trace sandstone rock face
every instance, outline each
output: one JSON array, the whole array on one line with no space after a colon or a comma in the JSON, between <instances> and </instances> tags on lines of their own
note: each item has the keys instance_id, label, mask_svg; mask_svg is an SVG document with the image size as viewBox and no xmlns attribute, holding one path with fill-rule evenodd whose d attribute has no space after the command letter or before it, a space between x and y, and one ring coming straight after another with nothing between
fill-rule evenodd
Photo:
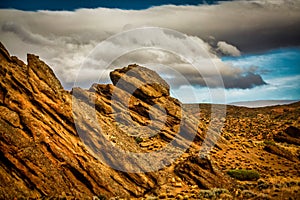
<instances>
[{"instance_id":1,"label":"sandstone rock face","mask_svg":"<svg viewBox=\"0 0 300 200\"><path fill-rule=\"evenodd\" d=\"M165 192L176 194L182 187L189 188L191 182L209 187L218 186L220 180L226 180L219 174L211 174L211 168L203 168L202 179L195 182L195 178L184 175L185 168L181 163L190 158L192 152L195 156L205 136L199 127L198 120L191 116L187 116L180 102L170 96L169 85L154 72L143 67L133 65L113 71L110 75L113 85L93 84L89 90L74 87L71 92L65 91L51 69L38 56L27 54L27 65L17 58L10 55L1 43L0 60L0 114L0 199L8 199L26 197L38 198L47 197L62 197L67 196L79 198L90 198L103 195L107 197L119 196L124 197L140 197L150 194L158 194ZM173 140L173 148L148 158L127 156L122 150L141 154L155 152L167 146ZM165 163L160 170L150 170L144 167L158 160ZM132 173L137 169L149 171L145 173ZM205 179L216 180L205 184ZM171 177L176 178L176 184L171 181ZM185 176L185 181L181 180L179 176ZM189 147L194 138L196 142ZM177 154L178 149L185 149ZM169 159L163 161L162 157ZM201 163L197 168L202 168ZM127 165L118 170L122 165Z\"/></svg>"},{"instance_id":2,"label":"sandstone rock face","mask_svg":"<svg viewBox=\"0 0 300 200\"><path fill-rule=\"evenodd\" d=\"M8 53L0 42L0 199L20 199L24 198L49 199L54 197L72 199L105 199L104 197L147 199L167 198L172 199L199 199L203 198L218 199L282 199L283 196L298 200L300 187L300 148L299 144L300 103L255 109L227 106L227 119L218 117L224 106L203 104L185 105L170 95L170 87L158 74L144 67L133 65L112 71L110 75L113 84L93 84L89 89L73 88L71 92L65 91L52 70L37 56L28 54L27 64ZM226 174L230 169L244 169L257 171L261 178L256 181L237 181ZM209 155L201 153L205 144L214 145ZM217 129L224 124L223 130Z\"/></svg>"},{"instance_id":3,"label":"sandstone rock face","mask_svg":"<svg viewBox=\"0 0 300 200\"><path fill-rule=\"evenodd\" d=\"M163 96L170 96L170 87L163 79L159 77L157 73L144 67L136 65L129 65L129 66L121 69L117 69L110 73L110 77L114 85L128 92L135 92L134 95L143 99L150 98L157 98ZM138 89L135 91L133 90Z\"/></svg>"}]
</instances>

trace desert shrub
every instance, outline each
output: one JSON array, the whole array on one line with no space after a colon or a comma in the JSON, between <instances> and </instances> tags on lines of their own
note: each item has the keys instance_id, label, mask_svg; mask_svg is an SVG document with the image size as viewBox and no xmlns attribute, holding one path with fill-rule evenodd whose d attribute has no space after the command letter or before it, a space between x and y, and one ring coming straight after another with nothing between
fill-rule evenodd
<instances>
[{"instance_id":1,"label":"desert shrub","mask_svg":"<svg viewBox=\"0 0 300 200\"><path fill-rule=\"evenodd\" d=\"M255 180L259 179L260 176L258 172L253 170L237 169L233 169L235 170L230 170L226 173L230 176L234 178L242 181L247 180Z\"/></svg>"},{"instance_id":2,"label":"desert shrub","mask_svg":"<svg viewBox=\"0 0 300 200\"><path fill-rule=\"evenodd\" d=\"M264 144L267 145L275 145L275 142L271 140L264 140Z\"/></svg>"},{"instance_id":3,"label":"desert shrub","mask_svg":"<svg viewBox=\"0 0 300 200\"><path fill-rule=\"evenodd\" d=\"M228 194L228 196L230 196L230 192L226 189L220 188L213 188L209 190L200 190L199 195L198 193L198 197L201 199L204 198L215 199L219 199L219 197L223 194L224 197L224 194Z\"/></svg>"},{"instance_id":4,"label":"desert shrub","mask_svg":"<svg viewBox=\"0 0 300 200\"><path fill-rule=\"evenodd\" d=\"M107 197L105 195L101 194L100 194L94 199L97 200L107 200Z\"/></svg>"},{"instance_id":5,"label":"desert shrub","mask_svg":"<svg viewBox=\"0 0 300 200\"><path fill-rule=\"evenodd\" d=\"M144 141L143 140L141 137L135 137L136 144L137 142L138 144Z\"/></svg>"}]
</instances>

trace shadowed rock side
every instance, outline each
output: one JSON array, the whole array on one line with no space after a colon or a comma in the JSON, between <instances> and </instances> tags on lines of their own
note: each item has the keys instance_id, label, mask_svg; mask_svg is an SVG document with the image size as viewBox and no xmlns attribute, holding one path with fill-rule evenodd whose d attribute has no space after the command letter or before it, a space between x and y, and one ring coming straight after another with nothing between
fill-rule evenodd
<instances>
[{"instance_id":1,"label":"shadowed rock side","mask_svg":"<svg viewBox=\"0 0 300 200\"><path fill-rule=\"evenodd\" d=\"M168 192L173 195L191 187L192 177L190 181L187 175L184 181L179 178L186 168L179 163L185 162L193 164L189 157L196 154L205 135L198 126L198 119L184 113L181 102L169 96L169 85L153 71L134 65L114 71L110 74L113 84L106 85L95 84L88 90L74 88L71 92L65 91L51 69L37 56L28 54L27 59L27 65L17 58L9 55L8 51L1 44L0 78L0 160L0 198L8 199L26 197L40 198L69 196L79 198L105 195L107 197L119 196L124 197L139 197L147 195L157 195ZM212 187L219 187L221 182L226 183L226 178L221 174L212 174L210 169L200 165L196 168L203 171L202 180L195 182L193 189ZM142 171L154 161L165 162L162 169L155 171L150 171L146 173L129 173L116 170L106 164L117 168L128 161L127 159L133 159L127 166L123 166L127 170L138 169ZM166 151L147 160L142 156L135 158L123 156L121 149L132 152L144 153L155 152L165 147ZM173 148L167 149L167 144L173 140ZM130 94L129 87L138 88ZM221 187L230 188L230 184L225 184ZM181 158L177 158L181 153L185 153ZM195 141L189 149L189 143ZM107 164L101 162L101 158L105 160ZM176 182L170 181L176 177ZM206 180L213 180L206 184ZM149 81L149 84L141 84ZM111 150L115 146L119 147Z\"/></svg>"},{"instance_id":2,"label":"shadowed rock side","mask_svg":"<svg viewBox=\"0 0 300 200\"><path fill-rule=\"evenodd\" d=\"M179 199L299 199L300 183L300 148L299 143L300 103L255 109L228 106L226 118L218 118L218 113L222 113L224 106L218 105L185 105L170 96L170 87L158 74L144 67L133 65L112 71L110 75L113 84L93 84L89 89L73 88L71 92L65 91L51 69L35 55L27 54L27 65L17 58L10 55L0 42L0 195L0 199L29 198L50 198L54 197L65 198L91 199L96 196L102 199L106 197L148 199L164 198ZM204 141L208 144L216 143L208 155L198 154ZM237 173L245 178L255 173L257 178L249 180L240 180L236 175L234 179L227 174Z\"/></svg>"}]
</instances>

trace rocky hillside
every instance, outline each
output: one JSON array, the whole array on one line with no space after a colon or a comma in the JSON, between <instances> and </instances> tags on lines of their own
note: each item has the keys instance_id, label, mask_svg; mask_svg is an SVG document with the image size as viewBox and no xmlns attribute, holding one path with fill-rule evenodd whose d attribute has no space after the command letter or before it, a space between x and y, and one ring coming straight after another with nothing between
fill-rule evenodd
<instances>
[{"instance_id":1,"label":"rocky hillside","mask_svg":"<svg viewBox=\"0 0 300 200\"><path fill-rule=\"evenodd\" d=\"M12 57L1 43L0 53L0 199L41 198L70 198L103 199L107 198L190 199L245 199L250 198L263 199L297 199L300 195L298 191L300 187L299 150L300 104L256 109L228 106L226 118L215 116L211 119L211 105L184 105L170 95L170 87L158 74L144 67L133 65L112 71L109 75L113 84L94 84L89 89L73 88L71 92L65 91L51 69L35 55L27 54L27 64L13 56ZM212 150L206 150L209 154L199 153L204 144L212 144L217 141ZM231 169L242 169L244 178L237 177ZM222 111L223 106L214 105L215 112ZM212 128L210 122L219 126ZM217 129L224 123L223 129Z\"/></svg>"}]
</instances>

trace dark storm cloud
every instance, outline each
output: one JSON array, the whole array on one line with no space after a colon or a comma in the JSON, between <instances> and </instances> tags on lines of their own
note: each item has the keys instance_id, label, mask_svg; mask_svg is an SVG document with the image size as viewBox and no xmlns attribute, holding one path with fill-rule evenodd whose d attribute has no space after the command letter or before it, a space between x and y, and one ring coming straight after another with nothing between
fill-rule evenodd
<instances>
[{"instance_id":1,"label":"dark storm cloud","mask_svg":"<svg viewBox=\"0 0 300 200\"><path fill-rule=\"evenodd\" d=\"M173 89L177 89L181 87L182 86L186 85L185 82L188 81L190 85L201 87L217 88L234 89L250 89L259 86L265 85L267 84L262 78L259 74L256 74L251 72L247 72L244 74L240 73L229 75L222 75L222 81L221 83L216 81L219 77L215 76L209 77L205 77L195 73L192 75L182 74L185 76L181 77L168 77L164 79L173 87Z\"/></svg>"},{"instance_id":2,"label":"dark storm cloud","mask_svg":"<svg viewBox=\"0 0 300 200\"><path fill-rule=\"evenodd\" d=\"M224 84L225 88L229 89L230 88L248 89L251 88L258 86L265 85L267 84L262 78L259 74L255 74L251 72L248 72L247 74L236 77L223 77Z\"/></svg>"}]
</instances>

